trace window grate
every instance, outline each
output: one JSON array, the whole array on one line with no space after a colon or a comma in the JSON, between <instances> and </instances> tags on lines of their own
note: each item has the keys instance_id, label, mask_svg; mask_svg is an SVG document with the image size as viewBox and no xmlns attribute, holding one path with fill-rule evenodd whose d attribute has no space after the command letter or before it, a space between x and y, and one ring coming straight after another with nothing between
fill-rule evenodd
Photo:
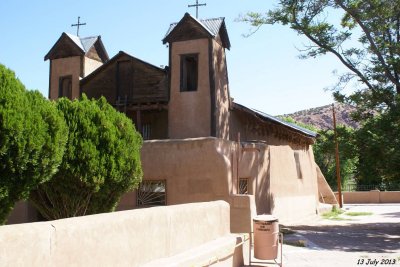
<instances>
[{"instance_id":1,"label":"window grate","mask_svg":"<svg viewBox=\"0 0 400 267\"><path fill-rule=\"evenodd\" d=\"M166 205L166 180L148 180L146 181L142 181L137 191L137 206L159 206Z\"/></svg>"},{"instance_id":2,"label":"window grate","mask_svg":"<svg viewBox=\"0 0 400 267\"><path fill-rule=\"evenodd\" d=\"M240 178L239 181L239 194L246 194L247 196L248 192L248 187L249 179L247 178Z\"/></svg>"}]
</instances>

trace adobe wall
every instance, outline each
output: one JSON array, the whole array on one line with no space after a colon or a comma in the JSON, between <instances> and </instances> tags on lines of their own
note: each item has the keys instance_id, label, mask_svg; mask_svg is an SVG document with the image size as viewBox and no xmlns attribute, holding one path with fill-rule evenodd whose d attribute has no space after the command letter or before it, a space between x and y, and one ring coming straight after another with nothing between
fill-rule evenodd
<instances>
[{"instance_id":1,"label":"adobe wall","mask_svg":"<svg viewBox=\"0 0 400 267\"><path fill-rule=\"evenodd\" d=\"M179 266L192 266L205 262L213 262L216 256L220 256L220 261L215 266L243 266L242 250L234 248L238 242L237 237L230 234L229 223L229 205L221 200L216 202L201 203L101 214L46 222L5 226L0 226L0 266L144 266L166 266L172 264ZM162 258L163 265L156 264Z\"/></svg>"},{"instance_id":2,"label":"adobe wall","mask_svg":"<svg viewBox=\"0 0 400 267\"><path fill-rule=\"evenodd\" d=\"M170 58L171 78L169 110L168 115L169 138L174 139L188 138L202 136L211 136L211 111L210 88L209 57L209 49L208 39L197 39L188 41L174 42L170 44ZM198 54L198 86L196 91L180 92L180 56L185 54Z\"/></svg>"},{"instance_id":3,"label":"adobe wall","mask_svg":"<svg viewBox=\"0 0 400 267\"><path fill-rule=\"evenodd\" d=\"M50 87L49 98L52 100L59 98L59 83L60 77L72 75L72 99L80 97L79 83L80 79L81 61L81 56L75 56L73 57L55 59L50 61L50 72L51 70L50 79Z\"/></svg>"},{"instance_id":4,"label":"adobe wall","mask_svg":"<svg viewBox=\"0 0 400 267\"><path fill-rule=\"evenodd\" d=\"M212 39L213 53L214 80L215 86L215 105L216 127L216 137L224 139L229 139L229 132L230 128L229 121L230 113L229 106L230 100L228 84L228 78L226 60L225 49L216 40Z\"/></svg>"},{"instance_id":5,"label":"adobe wall","mask_svg":"<svg viewBox=\"0 0 400 267\"><path fill-rule=\"evenodd\" d=\"M329 204L335 205L339 205L335 195L327 182L318 165L315 164L316 166L318 185L319 202Z\"/></svg>"},{"instance_id":6,"label":"adobe wall","mask_svg":"<svg viewBox=\"0 0 400 267\"><path fill-rule=\"evenodd\" d=\"M237 171L237 143L211 137L208 138L198 138L179 140L169 140L145 141L142 148L141 155L142 168L144 173L144 180L166 180L167 200L167 205L205 201L224 200L230 204L231 210L231 231L237 233L250 232L252 219L256 214L255 197L250 195L237 195L236 181ZM124 198L121 208L128 208L128 203L132 203L137 200L135 195L130 195L130 197Z\"/></svg>"},{"instance_id":7,"label":"adobe wall","mask_svg":"<svg viewBox=\"0 0 400 267\"><path fill-rule=\"evenodd\" d=\"M351 204L374 203L400 203L400 191L386 191L372 190L370 191L347 192L342 192L343 198L343 202L346 204Z\"/></svg>"},{"instance_id":8,"label":"adobe wall","mask_svg":"<svg viewBox=\"0 0 400 267\"><path fill-rule=\"evenodd\" d=\"M103 65L103 63L97 60L92 59L85 56L84 59L84 77L88 76L91 73L102 65Z\"/></svg>"},{"instance_id":9,"label":"adobe wall","mask_svg":"<svg viewBox=\"0 0 400 267\"><path fill-rule=\"evenodd\" d=\"M290 223L302 220L306 217L314 216L317 212L319 203L318 198L318 193L317 176L313 153L310 146L302 148L300 147L293 147L287 146L270 146L269 149L270 164L269 168L270 182L270 204L274 215L276 215L281 223ZM294 152L299 153L299 157L301 169L301 179L297 171L296 162L294 156Z\"/></svg>"},{"instance_id":10,"label":"adobe wall","mask_svg":"<svg viewBox=\"0 0 400 267\"><path fill-rule=\"evenodd\" d=\"M174 140L166 140L148 141L144 142L141 152L141 161L145 180L166 180L167 194L167 205L216 200L227 200L231 192L232 184L232 176L231 151L234 143L220 139L212 138L192 138L194 139Z\"/></svg>"},{"instance_id":11,"label":"adobe wall","mask_svg":"<svg viewBox=\"0 0 400 267\"><path fill-rule=\"evenodd\" d=\"M238 203L238 178L249 178L249 193L255 196L250 200L242 200L243 205L248 209L247 214L255 214L272 213L279 217L281 222L290 222L301 220L306 216L315 215L318 208L318 194L317 175L311 147L271 146L259 143L243 143L240 153L240 163L237 167L238 150L236 142L213 138L196 138L182 140L148 141L144 142L141 157L145 180L166 180L167 196L167 205L201 201L224 200L231 204L231 209L234 202ZM294 154L294 150L299 153L302 174L302 178L298 178ZM231 227L237 229L247 229L243 222L232 219Z\"/></svg>"}]
</instances>

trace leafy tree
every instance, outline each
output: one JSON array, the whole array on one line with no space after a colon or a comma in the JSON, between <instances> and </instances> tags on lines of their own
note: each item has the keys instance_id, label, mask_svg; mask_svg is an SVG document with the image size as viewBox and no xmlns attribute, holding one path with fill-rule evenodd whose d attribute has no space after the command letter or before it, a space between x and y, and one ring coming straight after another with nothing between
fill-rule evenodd
<instances>
[{"instance_id":1,"label":"leafy tree","mask_svg":"<svg viewBox=\"0 0 400 267\"><path fill-rule=\"evenodd\" d=\"M55 219L113 211L123 194L137 187L141 180L142 174L140 158L140 150L142 142L141 136L136 132L130 119L123 114L118 112L102 98L98 100L89 100L85 95L79 100L71 101L65 98L59 99L56 106L63 114L69 129L68 141L62 163L56 175L49 181L39 186L37 190L33 191L30 198L34 205L46 219Z\"/></svg>"},{"instance_id":2,"label":"leafy tree","mask_svg":"<svg viewBox=\"0 0 400 267\"><path fill-rule=\"evenodd\" d=\"M55 173L61 162L65 147L67 135L67 128L62 116L56 109L54 104L45 99L38 91L27 91L22 83L17 79L12 71L0 64L0 224L5 223L7 217L17 201L25 199L29 196L29 192L40 184L50 179Z\"/></svg>"},{"instance_id":3,"label":"leafy tree","mask_svg":"<svg viewBox=\"0 0 400 267\"><path fill-rule=\"evenodd\" d=\"M357 166L357 181L358 185L372 185L379 189L398 189L400 185L400 104L397 108L393 108L386 112L370 120L360 129L356 132L356 144L358 149L359 159Z\"/></svg>"},{"instance_id":4,"label":"leafy tree","mask_svg":"<svg viewBox=\"0 0 400 267\"><path fill-rule=\"evenodd\" d=\"M240 19L254 26L259 27L264 24L277 24L288 25L299 34L308 38L311 42L305 49L303 57L315 57L329 53L333 55L347 68L349 72L341 75L338 84L334 87L336 100L342 101L357 105L358 111L355 117L362 120L372 110L383 110L396 106L395 96L400 93L400 36L400 0L280 0L277 9L269 11L265 14L257 13L249 13ZM361 82L360 87L352 94L345 96L341 91L353 78Z\"/></svg>"},{"instance_id":5,"label":"leafy tree","mask_svg":"<svg viewBox=\"0 0 400 267\"><path fill-rule=\"evenodd\" d=\"M358 157L355 140L354 130L348 127L339 125L337 128L337 132L339 149L340 171L341 177L341 183L343 187L355 178L357 164L358 162ZM334 130L320 130L318 132L319 136L316 142L313 146L316 164L317 163L329 184L333 189L337 189L336 161L335 156L335 151Z\"/></svg>"}]
</instances>

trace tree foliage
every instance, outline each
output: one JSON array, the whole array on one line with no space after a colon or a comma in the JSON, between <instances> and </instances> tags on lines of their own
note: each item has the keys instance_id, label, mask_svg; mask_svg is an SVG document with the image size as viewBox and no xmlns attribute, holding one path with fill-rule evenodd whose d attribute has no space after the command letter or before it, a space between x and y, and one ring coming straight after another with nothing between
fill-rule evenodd
<instances>
[{"instance_id":1,"label":"tree foliage","mask_svg":"<svg viewBox=\"0 0 400 267\"><path fill-rule=\"evenodd\" d=\"M249 13L241 20L259 28L262 24L277 24L288 25L299 34L309 38L310 44L305 49L303 57L315 57L329 53L333 55L348 69L348 73L343 74L334 88L336 99L342 102L346 101L359 107L355 118L363 119L371 109L383 110L396 106L395 96L400 93L400 0L280 0L277 9L269 11L265 14L257 13ZM359 87L352 95L345 96L341 91L353 78L361 82Z\"/></svg>"},{"instance_id":2,"label":"tree foliage","mask_svg":"<svg viewBox=\"0 0 400 267\"><path fill-rule=\"evenodd\" d=\"M29 192L40 184L48 180L56 173L57 169L61 162L65 147L67 135L67 128L62 116L56 109L54 104L48 101L38 91L27 91L24 86L15 76L15 74L4 66L0 64L0 224L4 223L9 213L12 209L17 201L25 199L29 196Z\"/></svg>"},{"instance_id":3,"label":"tree foliage","mask_svg":"<svg viewBox=\"0 0 400 267\"><path fill-rule=\"evenodd\" d=\"M335 157L336 149L333 130L318 130L319 137L313 147L316 162L320 168L330 186L335 189L337 186L336 161ZM354 138L354 130L349 127L338 125L337 130L339 153L341 183L344 186L354 179L356 173L358 160L358 156Z\"/></svg>"},{"instance_id":4,"label":"tree foliage","mask_svg":"<svg viewBox=\"0 0 400 267\"><path fill-rule=\"evenodd\" d=\"M355 139L358 155L359 153L359 161L357 165L357 183L360 185L366 184L373 185L377 188L384 190L387 189L397 189L400 185L400 108L399 104L397 108L393 108L386 112L370 120L360 129L356 132Z\"/></svg>"},{"instance_id":5,"label":"tree foliage","mask_svg":"<svg viewBox=\"0 0 400 267\"><path fill-rule=\"evenodd\" d=\"M30 198L34 205L46 219L56 219L112 211L115 207L123 194L137 187L142 177L140 157L140 150L142 142L141 136L136 132L130 119L123 114L118 112L102 98L98 100L90 100L85 95L79 100L70 101L64 98L57 101L57 109L62 112L69 129L68 141L62 163L57 173L53 179L39 186L37 190L33 191Z\"/></svg>"}]
</instances>

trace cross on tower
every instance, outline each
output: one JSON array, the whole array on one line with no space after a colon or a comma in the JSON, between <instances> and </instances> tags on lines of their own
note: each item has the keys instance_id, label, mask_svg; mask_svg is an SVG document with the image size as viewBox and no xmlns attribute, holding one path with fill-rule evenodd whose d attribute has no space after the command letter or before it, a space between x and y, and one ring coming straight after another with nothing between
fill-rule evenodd
<instances>
[{"instance_id":1,"label":"cross on tower","mask_svg":"<svg viewBox=\"0 0 400 267\"><path fill-rule=\"evenodd\" d=\"M196 0L196 4L188 5L188 7L196 7L196 18L198 18L198 10L199 6L206 6L206 3L200 4L199 5L198 0Z\"/></svg>"},{"instance_id":2,"label":"cross on tower","mask_svg":"<svg viewBox=\"0 0 400 267\"><path fill-rule=\"evenodd\" d=\"M71 24L71 27L77 27L77 36L79 36L79 30L80 26L86 25L86 23L80 23L80 16L78 16L78 23L76 24Z\"/></svg>"}]
</instances>

